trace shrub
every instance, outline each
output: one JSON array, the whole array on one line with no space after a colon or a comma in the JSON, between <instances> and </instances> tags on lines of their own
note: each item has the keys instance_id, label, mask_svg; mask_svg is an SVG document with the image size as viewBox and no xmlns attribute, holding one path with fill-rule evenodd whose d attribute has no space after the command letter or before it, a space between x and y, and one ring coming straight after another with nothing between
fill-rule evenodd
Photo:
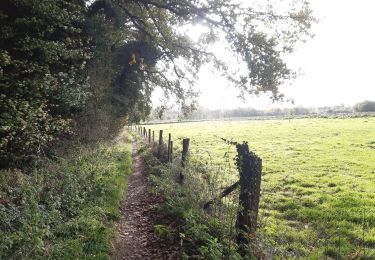
<instances>
[{"instance_id":1,"label":"shrub","mask_svg":"<svg viewBox=\"0 0 375 260\"><path fill-rule=\"evenodd\" d=\"M89 38L84 33L84 21L85 10L84 3L72 2L63 0L51 1L19 0L21 1L3 0L0 5L0 21L1 25L0 36L0 132L0 167L5 167L16 162L18 166L25 161L32 161L36 155L40 154L49 142L70 131L71 114L80 111L83 107L88 97L87 73L85 73L85 64L90 56Z\"/></svg>"}]
</instances>

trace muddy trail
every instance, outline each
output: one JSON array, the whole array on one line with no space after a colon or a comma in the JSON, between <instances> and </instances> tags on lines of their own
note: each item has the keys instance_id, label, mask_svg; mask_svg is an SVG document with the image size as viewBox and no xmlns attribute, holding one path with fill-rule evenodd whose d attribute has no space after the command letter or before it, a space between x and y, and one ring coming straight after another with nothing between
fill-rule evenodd
<instances>
[{"instance_id":1,"label":"muddy trail","mask_svg":"<svg viewBox=\"0 0 375 260\"><path fill-rule=\"evenodd\" d=\"M123 203L121 210L122 214L121 218L116 227L118 235L113 244L114 249L111 259L179 259L180 251L178 245L170 243L164 239L157 236L154 232L154 225L163 222L163 217L157 210L158 204L162 202L162 199L150 193L150 184L142 159L137 153L137 144L133 143L132 151L133 163L133 170L132 174L129 178L127 196Z\"/></svg>"}]
</instances>

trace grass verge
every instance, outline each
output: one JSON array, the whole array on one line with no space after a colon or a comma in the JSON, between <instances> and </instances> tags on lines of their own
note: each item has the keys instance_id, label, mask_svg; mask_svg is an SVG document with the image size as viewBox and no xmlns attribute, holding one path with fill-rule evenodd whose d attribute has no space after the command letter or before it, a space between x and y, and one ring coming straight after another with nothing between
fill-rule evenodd
<instances>
[{"instance_id":1,"label":"grass verge","mask_svg":"<svg viewBox=\"0 0 375 260\"><path fill-rule=\"evenodd\" d=\"M131 152L130 145L123 140L115 143L102 143L93 148L78 146L72 148L70 153L62 158L46 161L42 166L27 173L16 169L0 172L0 259L108 259L111 249L111 240L114 234L113 229L113 222L120 217L119 206L125 194L127 185L127 177L131 172Z\"/></svg>"}]
</instances>

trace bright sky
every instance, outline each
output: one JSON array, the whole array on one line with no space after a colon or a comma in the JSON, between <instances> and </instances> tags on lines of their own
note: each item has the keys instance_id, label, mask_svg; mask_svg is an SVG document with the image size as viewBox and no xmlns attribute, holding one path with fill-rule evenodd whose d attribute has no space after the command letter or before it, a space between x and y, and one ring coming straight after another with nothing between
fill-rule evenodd
<instances>
[{"instance_id":1,"label":"bright sky","mask_svg":"<svg viewBox=\"0 0 375 260\"><path fill-rule=\"evenodd\" d=\"M288 60L291 67L295 69L301 68L303 75L299 76L291 85L282 86L282 91L286 96L295 100L295 105L300 106L351 105L364 100L375 100L375 68L374 64L375 60L375 17L373 13L375 9L375 0L310 0L312 9L320 22L314 26L313 30L315 37L306 43L301 44ZM238 92L233 88L227 86L227 82L211 73L209 69L203 69L196 87L202 91L199 100L200 104L211 109L224 108L249 107L264 109L279 106L293 106L289 103L285 104L272 104L266 97L247 98L245 103L237 98Z\"/></svg>"}]
</instances>

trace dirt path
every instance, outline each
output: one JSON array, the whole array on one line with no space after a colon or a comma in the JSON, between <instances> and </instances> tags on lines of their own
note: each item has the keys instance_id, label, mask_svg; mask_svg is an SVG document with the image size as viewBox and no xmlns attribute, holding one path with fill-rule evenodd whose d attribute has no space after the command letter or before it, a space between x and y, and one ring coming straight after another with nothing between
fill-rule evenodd
<instances>
[{"instance_id":1,"label":"dirt path","mask_svg":"<svg viewBox=\"0 0 375 260\"><path fill-rule=\"evenodd\" d=\"M137 153L137 144L133 143L132 153L133 155L133 174L129 177L128 190L128 195L122 206L122 216L117 225L118 236L114 242L114 249L112 259L179 259L178 246L169 244L165 241L154 234L154 225L159 222L161 217L156 210L158 204L161 200L149 192L149 183L141 157Z\"/></svg>"}]
</instances>

